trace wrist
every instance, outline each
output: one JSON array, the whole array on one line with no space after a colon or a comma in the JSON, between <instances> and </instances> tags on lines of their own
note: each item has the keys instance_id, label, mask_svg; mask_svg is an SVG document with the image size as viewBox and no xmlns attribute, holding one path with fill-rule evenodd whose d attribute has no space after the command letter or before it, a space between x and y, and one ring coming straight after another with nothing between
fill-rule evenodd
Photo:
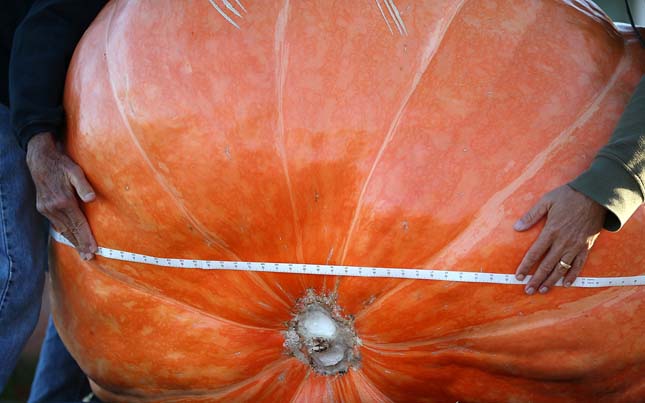
<instances>
[{"instance_id":1,"label":"wrist","mask_svg":"<svg viewBox=\"0 0 645 403\"><path fill-rule=\"evenodd\" d=\"M52 132L42 132L35 135L31 138L27 144L26 160L29 167L34 160L39 160L43 153L50 153L56 150L56 143L54 135Z\"/></svg>"}]
</instances>

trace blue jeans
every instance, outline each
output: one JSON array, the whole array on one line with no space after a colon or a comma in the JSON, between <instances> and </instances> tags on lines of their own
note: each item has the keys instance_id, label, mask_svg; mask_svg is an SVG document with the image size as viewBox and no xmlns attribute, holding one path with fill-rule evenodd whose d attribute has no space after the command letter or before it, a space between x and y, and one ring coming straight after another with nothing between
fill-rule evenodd
<instances>
[{"instance_id":1,"label":"blue jeans","mask_svg":"<svg viewBox=\"0 0 645 403\"><path fill-rule=\"evenodd\" d=\"M4 388L14 368L24 345L33 331L39 317L45 272L47 265L47 221L35 210L36 200L35 189L25 161L25 153L19 146L11 130L8 108L0 103L0 393ZM53 326L49 327L47 337L43 345L36 380L32 386L34 399L29 402L80 401L82 397L74 390L61 391L58 387L62 380L81 379L87 382L85 377L64 347Z\"/></svg>"},{"instance_id":2,"label":"blue jeans","mask_svg":"<svg viewBox=\"0 0 645 403\"><path fill-rule=\"evenodd\" d=\"M33 403L79 401L84 397L91 393L89 382L76 363L69 354L61 340L54 325L53 320L50 318L35 376L28 402Z\"/></svg>"}]
</instances>

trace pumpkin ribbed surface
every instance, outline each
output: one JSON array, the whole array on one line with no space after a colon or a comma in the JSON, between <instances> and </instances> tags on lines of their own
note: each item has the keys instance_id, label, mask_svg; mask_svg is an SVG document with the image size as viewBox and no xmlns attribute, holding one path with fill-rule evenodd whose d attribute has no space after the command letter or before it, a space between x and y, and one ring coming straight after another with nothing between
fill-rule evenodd
<instances>
[{"instance_id":1,"label":"pumpkin ribbed surface","mask_svg":"<svg viewBox=\"0 0 645 403\"><path fill-rule=\"evenodd\" d=\"M85 208L93 233L101 246L161 257L396 267L512 273L540 229L516 234L511 226L541 195L582 173L609 136L645 68L645 55L629 32L617 30L593 3L581 1L240 1L111 1L86 33L73 58L66 87L69 153L83 167L99 198ZM267 401L320 402L633 402L645 400L644 288L556 289L546 295L525 296L522 286L174 269L98 258L84 263L70 247L55 245L55 318L64 341L92 382L96 394L107 401L140 402ZM645 215L641 208L619 234L602 233L583 271L584 276L630 276L644 273ZM286 348L289 325L303 331L331 332L339 325L357 354L345 373L322 374Z\"/></svg>"}]
</instances>

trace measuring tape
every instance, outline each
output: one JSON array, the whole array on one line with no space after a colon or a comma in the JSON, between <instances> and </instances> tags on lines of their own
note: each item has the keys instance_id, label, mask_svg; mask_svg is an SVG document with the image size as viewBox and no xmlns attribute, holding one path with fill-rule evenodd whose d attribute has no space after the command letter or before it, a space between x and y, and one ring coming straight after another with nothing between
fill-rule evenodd
<instances>
[{"instance_id":1,"label":"measuring tape","mask_svg":"<svg viewBox=\"0 0 645 403\"><path fill-rule=\"evenodd\" d=\"M115 260L159 266L186 269L246 271L314 275L326 275L362 277L410 279L478 283L503 284L517 285L526 284L532 276L528 276L522 281L518 281L513 274L489 273L422 269L324 265L291 263L242 262L234 261L206 260L167 258L151 256L102 247L98 247L96 255ZM570 286L587 288L600 287L627 286L640 286L645 285L645 275L624 277L578 277ZM55 241L73 247L71 243L62 235L52 229L50 233ZM562 286L562 279L555 285Z\"/></svg>"}]
</instances>

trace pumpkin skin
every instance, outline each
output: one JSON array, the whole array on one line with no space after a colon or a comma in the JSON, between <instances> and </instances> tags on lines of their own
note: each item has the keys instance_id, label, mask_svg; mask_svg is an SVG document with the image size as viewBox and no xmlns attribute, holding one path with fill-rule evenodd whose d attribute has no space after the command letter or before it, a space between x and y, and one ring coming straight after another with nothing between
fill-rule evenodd
<instances>
[{"instance_id":1,"label":"pumpkin skin","mask_svg":"<svg viewBox=\"0 0 645 403\"><path fill-rule=\"evenodd\" d=\"M67 151L83 168L99 197L84 208L96 239L102 246L162 257L424 268L512 273L541 228L518 234L511 229L515 220L545 193L582 173L609 136L645 68L645 56L628 30L616 29L593 3L578 1L395 1L404 25L398 25L384 2L268 1L246 4L240 18L215 1L240 28L233 26L207 1L111 1L86 33L71 62L64 99L68 118ZM70 247L54 244L54 317L64 342L92 382L93 391L104 401L141 402L265 401L428 402L633 402L645 400L645 289L636 287L593 289L554 289L546 295L525 296L522 286L173 269L98 258L84 263ZM344 375L320 376L310 366L285 353L284 334L297 302L310 289L321 295L335 293L344 314L353 316L362 362ZM602 233L585 265L582 276L629 276L643 274L645 230L642 208L619 233Z\"/></svg>"}]
</instances>

